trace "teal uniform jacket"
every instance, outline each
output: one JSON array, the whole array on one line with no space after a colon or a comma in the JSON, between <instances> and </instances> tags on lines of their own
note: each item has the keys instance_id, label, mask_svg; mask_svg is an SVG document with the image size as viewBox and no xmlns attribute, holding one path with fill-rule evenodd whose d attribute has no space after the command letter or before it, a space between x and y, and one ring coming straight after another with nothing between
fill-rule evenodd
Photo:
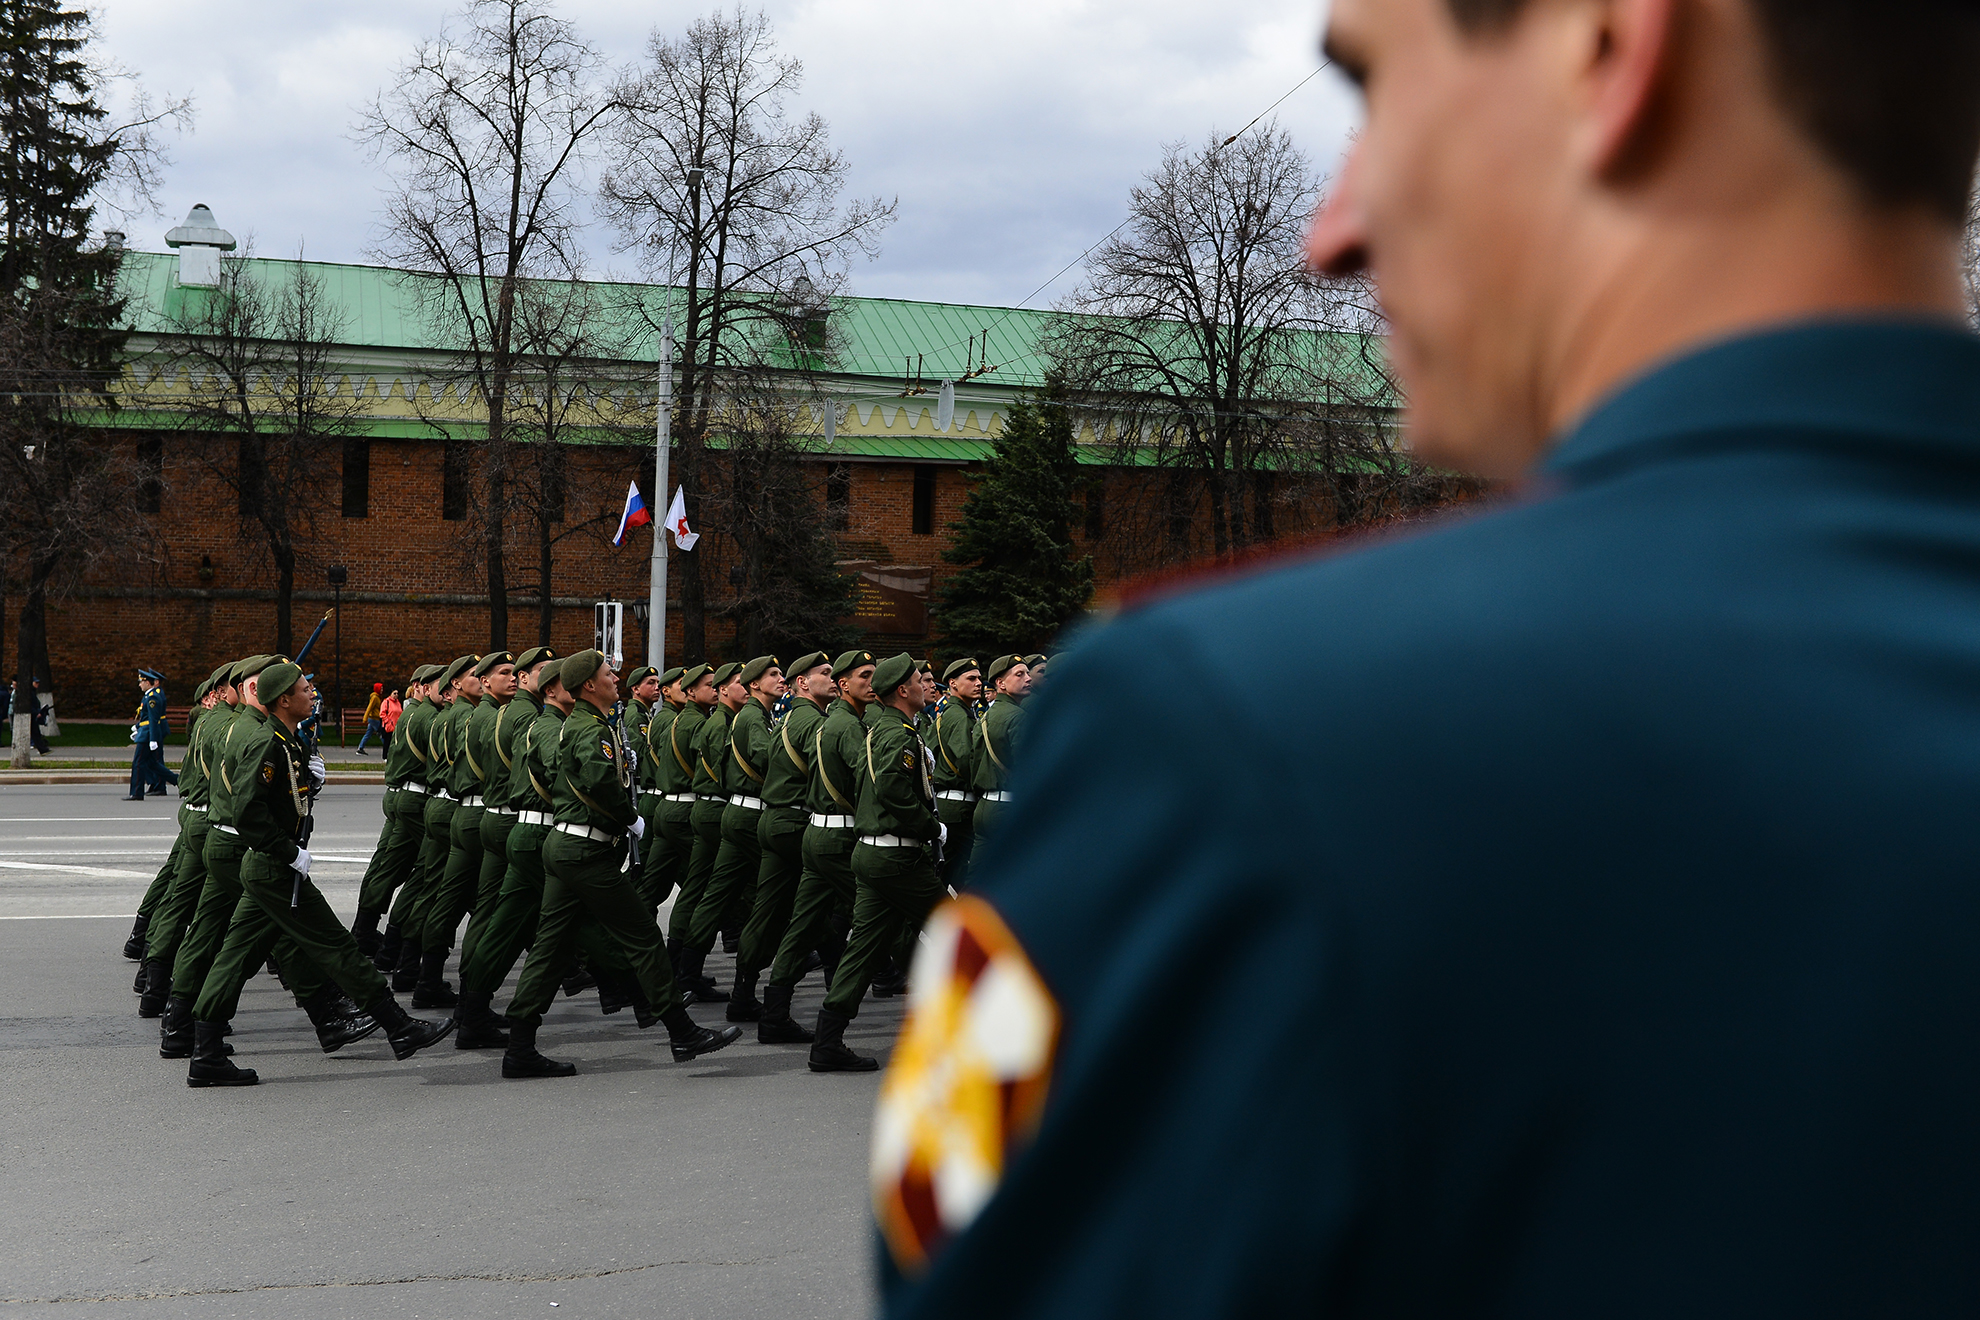
<instances>
[{"instance_id":1,"label":"teal uniform jacket","mask_svg":"<svg viewBox=\"0 0 1980 1320\"><path fill-rule=\"evenodd\" d=\"M162 686L143 693L135 716L136 730L133 742L140 746L147 746L151 742L157 742L163 747L169 733L169 722L166 699Z\"/></svg>"},{"instance_id":2,"label":"teal uniform jacket","mask_svg":"<svg viewBox=\"0 0 1980 1320\"><path fill-rule=\"evenodd\" d=\"M1695 349L1622 386L1563 436L1516 498L1345 554L1312 554L1132 608L1055 656L1002 827L980 855L973 894L932 920L915 989L949 1004L894 1060L935 1058L941 1086L883 1090L874 1160L891 1320L1234 1320L1238 1317L1670 1317L1764 1320L1971 1314L1980 1285L1980 830L1980 340L1954 324L1894 319L1792 326ZM1234 682L1203 686L1185 719L1121 719L1120 680L1153 664L1180 676L1280 664L1301 674L1296 710ZM999 1151L991 1171L934 1196L922 1171L935 1149ZM989 958L998 959L996 1014L959 997Z\"/></svg>"}]
</instances>

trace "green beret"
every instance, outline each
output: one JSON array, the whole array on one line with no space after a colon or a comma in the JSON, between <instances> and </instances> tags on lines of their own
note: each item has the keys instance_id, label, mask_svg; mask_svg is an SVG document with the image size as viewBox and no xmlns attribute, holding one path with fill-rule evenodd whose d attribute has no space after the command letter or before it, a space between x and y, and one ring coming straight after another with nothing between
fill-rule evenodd
<instances>
[{"instance_id":1,"label":"green beret","mask_svg":"<svg viewBox=\"0 0 1980 1320\"><path fill-rule=\"evenodd\" d=\"M595 649L588 649L570 656L559 664L559 680L567 692L574 694L587 682L593 678L606 661L603 653Z\"/></svg>"},{"instance_id":2,"label":"green beret","mask_svg":"<svg viewBox=\"0 0 1980 1320\"><path fill-rule=\"evenodd\" d=\"M876 663L870 652L857 649L841 653L833 663L832 674L833 679L839 679L861 666Z\"/></svg>"},{"instance_id":3,"label":"green beret","mask_svg":"<svg viewBox=\"0 0 1980 1320\"><path fill-rule=\"evenodd\" d=\"M444 671L444 667L428 663L421 666L413 672L412 681L423 684L428 683Z\"/></svg>"},{"instance_id":4,"label":"green beret","mask_svg":"<svg viewBox=\"0 0 1980 1320\"><path fill-rule=\"evenodd\" d=\"M915 672L916 662L911 655L904 653L881 661L876 668L873 680L873 690L876 698L884 699L903 683Z\"/></svg>"},{"instance_id":5,"label":"green beret","mask_svg":"<svg viewBox=\"0 0 1980 1320\"><path fill-rule=\"evenodd\" d=\"M643 665L631 671L624 680L623 687L628 691L636 687L648 677L654 675L659 672L652 667Z\"/></svg>"},{"instance_id":6,"label":"green beret","mask_svg":"<svg viewBox=\"0 0 1980 1320\"><path fill-rule=\"evenodd\" d=\"M981 669L977 659L964 657L956 660L947 666L943 672L942 677L944 683L951 682L972 670Z\"/></svg>"},{"instance_id":7,"label":"green beret","mask_svg":"<svg viewBox=\"0 0 1980 1320\"><path fill-rule=\"evenodd\" d=\"M814 651L799 658L786 670L787 676L803 674L819 666L831 664L831 657L822 651Z\"/></svg>"},{"instance_id":8,"label":"green beret","mask_svg":"<svg viewBox=\"0 0 1980 1320\"><path fill-rule=\"evenodd\" d=\"M719 693L740 671L742 667L742 662L730 662L718 667L711 676Z\"/></svg>"},{"instance_id":9,"label":"green beret","mask_svg":"<svg viewBox=\"0 0 1980 1320\"><path fill-rule=\"evenodd\" d=\"M780 667L777 658L771 654L757 657L747 662L740 670L739 677L746 687L764 676L770 668Z\"/></svg>"},{"instance_id":10,"label":"green beret","mask_svg":"<svg viewBox=\"0 0 1980 1320\"><path fill-rule=\"evenodd\" d=\"M461 675L469 670L479 660L478 656L471 654L457 658L442 670L437 677L438 686L443 693L448 686L456 682Z\"/></svg>"},{"instance_id":11,"label":"green beret","mask_svg":"<svg viewBox=\"0 0 1980 1320\"><path fill-rule=\"evenodd\" d=\"M710 666L704 663L687 669L680 675L680 684L684 691L690 690L699 684L701 680L713 672Z\"/></svg>"},{"instance_id":12,"label":"green beret","mask_svg":"<svg viewBox=\"0 0 1980 1320\"><path fill-rule=\"evenodd\" d=\"M514 664L513 658L510 652L505 650L492 653L483 657L473 670L474 675L478 677L485 677L501 664Z\"/></svg>"},{"instance_id":13,"label":"green beret","mask_svg":"<svg viewBox=\"0 0 1980 1320\"><path fill-rule=\"evenodd\" d=\"M273 664L283 661L283 657L265 654L248 657L236 663L233 669L233 682L237 688L249 678L256 676Z\"/></svg>"},{"instance_id":14,"label":"green beret","mask_svg":"<svg viewBox=\"0 0 1980 1320\"><path fill-rule=\"evenodd\" d=\"M216 668L208 678L209 689L223 685L231 686L234 663L228 663Z\"/></svg>"},{"instance_id":15,"label":"green beret","mask_svg":"<svg viewBox=\"0 0 1980 1320\"><path fill-rule=\"evenodd\" d=\"M1034 668L1042 667L1047 662L1047 657L1043 652L1022 657L1027 667Z\"/></svg>"},{"instance_id":16,"label":"green beret","mask_svg":"<svg viewBox=\"0 0 1980 1320\"><path fill-rule=\"evenodd\" d=\"M1023 658L1016 655L1002 655L993 660L984 672L986 682L993 683L1005 673L1015 666L1023 662Z\"/></svg>"},{"instance_id":17,"label":"green beret","mask_svg":"<svg viewBox=\"0 0 1980 1320\"><path fill-rule=\"evenodd\" d=\"M300 667L289 661L281 661L261 670L257 680L257 701L264 709L295 688L303 673Z\"/></svg>"},{"instance_id":18,"label":"green beret","mask_svg":"<svg viewBox=\"0 0 1980 1320\"><path fill-rule=\"evenodd\" d=\"M191 703L198 706L213 687L213 680L209 678L196 685L191 695Z\"/></svg>"},{"instance_id":19,"label":"green beret","mask_svg":"<svg viewBox=\"0 0 1980 1320\"><path fill-rule=\"evenodd\" d=\"M668 669L659 675L663 689L680 681L686 671L683 667L677 666Z\"/></svg>"},{"instance_id":20,"label":"green beret","mask_svg":"<svg viewBox=\"0 0 1980 1320\"><path fill-rule=\"evenodd\" d=\"M557 659L553 650L546 646L538 646L525 651L515 660L515 667L520 672L526 672L538 663Z\"/></svg>"}]
</instances>

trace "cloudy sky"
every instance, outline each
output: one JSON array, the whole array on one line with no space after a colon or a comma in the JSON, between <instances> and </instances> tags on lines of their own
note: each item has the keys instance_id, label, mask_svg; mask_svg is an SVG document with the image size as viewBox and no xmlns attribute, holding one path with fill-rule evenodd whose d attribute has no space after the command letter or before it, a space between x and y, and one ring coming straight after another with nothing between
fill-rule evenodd
<instances>
[{"instance_id":1,"label":"cloudy sky","mask_svg":"<svg viewBox=\"0 0 1980 1320\"><path fill-rule=\"evenodd\" d=\"M852 165L851 194L898 197L901 211L878 260L854 272L853 293L1005 305L1018 303L1120 220L1129 187L1158 160L1162 142L1236 130L1313 71L1321 0L1008 0L966 5L947 0L771 0L766 6L785 50L804 61L806 79L798 108L821 112ZM350 0L334 5L287 0L97 0L102 46L154 91L191 94L198 114L194 133L176 141L161 206L170 214L132 223L132 246L162 251L162 233L198 201L264 255L308 254L329 261L365 261L386 180L349 137L357 108L377 92L419 38L435 33L459 0ZM563 0L559 8L614 62L638 60L650 30L677 32L712 6L707 0ZM1330 72L1305 85L1275 113L1323 169L1331 168L1355 114L1351 98ZM602 230L589 244L598 271L630 273ZM1032 301L1047 305L1078 278L1075 270Z\"/></svg>"}]
</instances>

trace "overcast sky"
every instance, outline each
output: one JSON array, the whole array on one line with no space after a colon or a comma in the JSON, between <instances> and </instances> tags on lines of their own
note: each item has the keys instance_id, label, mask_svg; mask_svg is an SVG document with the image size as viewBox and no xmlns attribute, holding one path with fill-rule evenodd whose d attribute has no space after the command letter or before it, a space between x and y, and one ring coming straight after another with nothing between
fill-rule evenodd
<instances>
[{"instance_id":1,"label":"overcast sky","mask_svg":"<svg viewBox=\"0 0 1980 1320\"><path fill-rule=\"evenodd\" d=\"M1313 71L1320 0L1006 0L966 5L947 0L774 0L766 6L785 50L803 60L806 77L798 108L821 112L852 166L850 193L898 197L901 209L878 260L853 272L853 293L925 300L1016 304L1120 220L1129 187L1157 161L1164 141L1235 130ZM237 236L254 235L259 254L365 261L386 180L349 138L357 107L374 95L413 46L459 6L434 0L350 0L334 5L287 0L98 0L103 46L156 93L188 93L196 100L196 130L175 143L162 203L167 215L132 224L132 245L161 251L163 232L201 201ZM698 1L563 0L559 10L615 62L637 60L652 29L675 33L712 6ZM1355 109L1331 72L1299 89L1276 113L1324 171L1336 160ZM601 231L588 244L598 272L631 273ZM1073 285L1077 270L1032 301L1045 306Z\"/></svg>"}]
</instances>

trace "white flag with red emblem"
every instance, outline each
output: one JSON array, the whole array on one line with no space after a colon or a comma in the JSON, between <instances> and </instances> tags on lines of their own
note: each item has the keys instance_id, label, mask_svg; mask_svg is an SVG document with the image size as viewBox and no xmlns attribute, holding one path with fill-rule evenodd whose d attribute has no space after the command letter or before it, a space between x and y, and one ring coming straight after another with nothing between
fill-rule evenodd
<instances>
[{"instance_id":1,"label":"white flag with red emblem","mask_svg":"<svg viewBox=\"0 0 1980 1320\"><path fill-rule=\"evenodd\" d=\"M684 496L684 487L677 487L668 511L666 525L677 547L683 551L692 551L699 538L689 527Z\"/></svg>"}]
</instances>

